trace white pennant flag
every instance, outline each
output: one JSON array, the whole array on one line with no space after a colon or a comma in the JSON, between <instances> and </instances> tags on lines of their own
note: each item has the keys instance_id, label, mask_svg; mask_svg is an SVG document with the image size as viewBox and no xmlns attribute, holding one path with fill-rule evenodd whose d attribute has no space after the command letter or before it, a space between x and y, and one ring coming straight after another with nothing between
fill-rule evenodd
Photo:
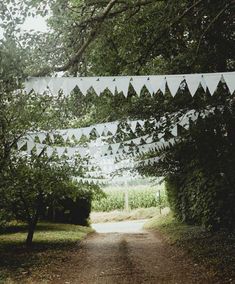
<instances>
[{"instance_id":1,"label":"white pennant flag","mask_svg":"<svg viewBox=\"0 0 235 284\"><path fill-rule=\"evenodd\" d=\"M88 139L92 130L92 127L85 127L87 128L82 128L82 134L86 136Z\"/></svg>"},{"instance_id":2,"label":"white pennant flag","mask_svg":"<svg viewBox=\"0 0 235 284\"><path fill-rule=\"evenodd\" d=\"M189 118L186 116L183 118L182 119L178 124L182 126L184 128L188 130L189 128Z\"/></svg>"},{"instance_id":3,"label":"white pennant flag","mask_svg":"<svg viewBox=\"0 0 235 284\"><path fill-rule=\"evenodd\" d=\"M142 128L144 126L145 122L146 121L140 120L137 121L137 122Z\"/></svg>"},{"instance_id":4,"label":"white pennant flag","mask_svg":"<svg viewBox=\"0 0 235 284\"><path fill-rule=\"evenodd\" d=\"M118 152L120 145L120 143L115 143L117 144L112 144L112 145L111 148L112 146L112 151L114 155Z\"/></svg>"},{"instance_id":5,"label":"white pennant flag","mask_svg":"<svg viewBox=\"0 0 235 284\"><path fill-rule=\"evenodd\" d=\"M46 136L46 134L44 133L38 133L37 135L39 139L40 143L41 143L45 140Z\"/></svg>"},{"instance_id":6,"label":"white pennant flag","mask_svg":"<svg viewBox=\"0 0 235 284\"><path fill-rule=\"evenodd\" d=\"M207 87L208 87L210 94L213 95L221 79L221 74L204 74L203 76Z\"/></svg>"},{"instance_id":7,"label":"white pennant flag","mask_svg":"<svg viewBox=\"0 0 235 284\"><path fill-rule=\"evenodd\" d=\"M151 95L152 94L157 93L160 89L164 95L165 91L165 89L166 83L165 76L161 76L161 75L159 76L149 76L145 83L146 88L147 88Z\"/></svg>"},{"instance_id":8,"label":"white pennant flag","mask_svg":"<svg viewBox=\"0 0 235 284\"><path fill-rule=\"evenodd\" d=\"M17 141L17 149L19 150L28 142L24 139L21 139Z\"/></svg>"},{"instance_id":9,"label":"white pennant flag","mask_svg":"<svg viewBox=\"0 0 235 284\"><path fill-rule=\"evenodd\" d=\"M67 150L67 155L70 159L71 158L75 155L76 151L76 148L68 147Z\"/></svg>"},{"instance_id":10,"label":"white pennant flag","mask_svg":"<svg viewBox=\"0 0 235 284\"><path fill-rule=\"evenodd\" d=\"M234 92L235 88L235 72L230 72L232 73L223 73L223 77L229 89L231 96Z\"/></svg>"},{"instance_id":11,"label":"white pennant flag","mask_svg":"<svg viewBox=\"0 0 235 284\"><path fill-rule=\"evenodd\" d=\"M78 147L80 148L77 148L79 153L82 158L86 156L87 152L83 147Z\"/></svg>"},{"instance_id":12,"label":"white pennant flag","mask_svg":"<svg viewBox=\"0 0 235 284\"><path fill-rule=\"evenodd\" d=\"M92 81L92 86L98 97L99 95L100 97L100 95L107 87L107 83L105 79L106 78L94 78Z\"/></svg>"},{"instance_id":13,"label":"white pennant flag","mask_svg":"<svg viewBox=\"0 0 235 284\"><path fill-rule=\"evenodd\" d=\"M28 95L33 89L33 78L31 78L26 81L25 82L24 86L24 90Z\"/></svg>"},{"instance_id":14,"label":"white pennant flag","mask_svg":"<svg viewBox=\"0 0 235 284\"><path fill-rule=\"evenodd\" d=\"M132 80L130 82L138 96L140 96L142 88L143 88L147 80L147 77L138 76L136 77L132 77Z\"/></svg>"},{"instance_id":15,"label":"white pennant flag","mask_svg":"<svg viewBox=\"0 0 235 284\"><path fill-rule=\"evenodd\" d=\"M193 96L194 96L199 87L201 81L201 77L203 77L199 74L192 74L188 75L185 75L185 79L189 90L192 97Z\"/></svg>"},{"instance_id":16,"label":"white pennant flag","mask_svg":"<svg viewBox=\"0 0 235 284\"><path fill-rule=\"evenodd\" d=\"M106 125L107 128L109 132L110 132L114 135L116 135L118 127L118 123L108 123L110 124Z\"/></svg>"},{"instance_id":17,"label":"white pennant flag","mask_svg":"<svg viewBox=\"0 0 235 284\"><path fill-rule=\"evenodd\" d=\"M112 94L113 95L115 95L116 85L115 79L113 78L106 78L106 86Z\"/></svg>"},{"instance_id":18,"label":"white pennant flag","mask_svg":"<svg viewBox=\"0 0 235 284\"><path fill-rule=\"evenodd\" d=\"M34 141L30 140L28 140L27 143L27 152L30 153L34 147L35 145Z\"/></svg>"},{"instance_id":19,"label":"white pennant flag","mask_svg":"<svg viewBox=\"0 0 235 284\"><path fill-rule=\"evenodd\" d=\"M171 75L167 76L166 75L167 84L171 94L174 97L175 96L179 88L181 83L184 79L183 76L178 75L174 75L170 76Z\"/></svg>"},{"instance_id":20,"label":"white pennant flag","mask_svg":"<svg viewBox=\"0 0 235 284\"><path fill-rule=\"evenodd\" d=\"M62 78L51 78L49 81L48 86L52 94L52 95L56 95L58 94L60 89L61 89L61 82Z\"/></svg>"},{"instance_id":21,"label":"white pennant flag","mask_svg":"<svg viewBox=\"0 0 235 284\"><path fill-rule=\"evenodd\" d=\"M34 78L33 83L33 88L35 92L35 93L42 94L46 91L48 85L49 79L47 78Z\"/></svg>"},{"instance_id":22,"label":"white pennant flag","mask_svg":"<svg viewBox=\"0 0 235 284\"><path fill-rule=\"evenodd\" d=\"M46 153L49 159L53 154L54 150L52 147L48 146L46 150Z\"/></svg>"},{"instance_id":23,"label":"white pennant flag","mask_svg":"<svg viewBox=\"0 0 235 284\"><path fill-rule=\"evenodd\" d=\"M129 125L133 133L135 133L137 124L137 121L132 121L128 123L130 124Z\"/></svg>"},{"instance_id":24,"label":"white pennant flag","mask_svg":"<svg viewBox=\"0 0 235 284\"><path fill-rule=\"evenodd\" d=\"M67 96L73 91L77 84L78 80L78 78L72 78L64 77L66 78L61 78L61 88L63 92L64 95Z\"/></svg>"},{"instance_id":25,"label":"white pennant flag","mask_svg":"<svg viewBox=\"0 0 235 284\"><path fill-rule=\"evenodd\" d=\"M193 111L190 116L190 118L193 122L197 120L199 115L199 113L195 111Z\"/></svg>"},{"instance_id":26,"label":"white pennant flag","mask_svg":"<svg viewBox=\"0 0 235 284\"><path fill-rule=\"evenodd\" d=\"M61 157L64 153L66 148L64 147L56 147L56 150L59 158L61 158Z\"/></svg>"},{"instance_id":27,"label":"white pennant flag","mask_svg":"<svg viewBox=\"0 0 235 284\"><path fill-rule=\"evenodd\" d=\"M95 128L99 136L103 136L102 135L104 131L104 126L105 128L104 124L97 124L99 125L95 125Z\"/></svg>"},{"instance_id":28,"label":"white pennant flag","mask_svg":"<svg viewBox=\"0 0 235 284\"><path fill-rule=\"evenodd\" d=\"M49 133L49 137L50 137L52 143L54 143L54 134L53 133Z\"/></svg>"},{"instance_id":29,"label":"white pennant flag","mask_svg":"<svg viewBox=\"0 0 235 284\"><path fill-rule=\"evenodd\" d=\"M77 129L73 131L73 135L71 136L74 136L77 140L81 140L80 139L83 133L82 132L80 129Z\"/></svg>"},{"instance_id":30,"label":"white pennant flag","mask_svg":"<svg viewBox=\"0 0 235 284\"><path fill-rule=\"evenodd\" d=\"M36 153L38 157L42 152L44 148L44 145L42 145L37 143L35 144L36 146Z\"/></svg>"},{"instance_id":31,"label":"white pennant flag","mask_svg":"<svg viewBox=\"0 0 235 284\"><path fill-rule=\"evenodd\" d=\"M172 139L168 139L170 140L168 141L172 146L176 143L174 138L170 138Z\"/></svg>"},{"instance_id":32,"label":"white pennant flag","mask_svg":"<svg viewBox=\"0 0 235 284\"><path fill-rule=\"evenodd\" d=\"M135 145L139 145L141 142L142 138L141 137L137 137L139 138L132 139L132 141Z\"/></svg>"},{"instance_id":33,"label":"white pennant flag","mask_svg":"<svg viewBox=\"0 0 235 284\"><path fill-rule=\"evenodd\" d=\"M77 85L79 88L81 92L85 97L88 91L92 86L92 85L94 78L90 77L85 77L83 78L79 78L78 82L77 80Z\"/></svg>"},{"instance_id":34,"label":"white pennant flag","mask_svg":"<svg viewBox=\"0 0 235 284\"><path fill-rule=\"evenodd\" d=\"M178 130L177 132L178 129L176 124L171 130L172 131L170 131L173 136L177 136L178 134Z\"/></svg>"},{"instance_id":35,"label":"white pennant flag","mask_svg":"<svg viewBox=\"0 0 235 284\"><path fill-rule=\"evenodd\" d=\"M124 96L127 97L128 95L129 86L130 82L130 77L117 77L115 78L117 90L118 93L123 92Z\"/></svg>"}]
</instances>

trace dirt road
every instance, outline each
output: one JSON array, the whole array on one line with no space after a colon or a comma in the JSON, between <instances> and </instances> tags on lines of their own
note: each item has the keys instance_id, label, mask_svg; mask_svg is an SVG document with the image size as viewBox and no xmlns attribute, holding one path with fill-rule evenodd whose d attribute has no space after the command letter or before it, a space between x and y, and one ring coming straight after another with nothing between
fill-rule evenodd
<instances>
[{"instance_id":1,"label":"dirt road","mask_svg":"<svg viewBox=\"0 0 235 284\"><path fill-rule=\"evenodd\" d=\"M160 283L173 284L180 283L188 284L195 283L217 283L206 274L203 268L194 263L183 253L179 250L163 241L162 238L153 233L140 230L140 232L130 233L97 233L90 236L79 245L78 248L71 253L65 254L64 266L50 267L50 271L57 277L50 280L49 283L59 283L100 284L128 284L151 283L155 284Z\"/></svg>"}]
</instances>

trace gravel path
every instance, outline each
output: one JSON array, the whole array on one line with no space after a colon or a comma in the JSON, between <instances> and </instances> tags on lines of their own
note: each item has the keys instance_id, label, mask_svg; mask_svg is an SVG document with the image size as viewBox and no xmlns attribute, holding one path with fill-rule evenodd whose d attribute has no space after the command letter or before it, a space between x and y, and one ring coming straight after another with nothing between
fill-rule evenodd
<instances>
[{"instance_id":1,"label":"gravel path","mask_svg":"<svg viewBox=\"0 0 235 284\"><path fill-rule=\"evenodd\" d=\"M123 222L127 224L116 224L119 232L111 233L97 233L90 235L87 239L82 242L78 248L71 252L67 252L64 256L65 261L62 266L50 267L50 271L58 277L50 280L49 283L54 283L58 284L62 283L95 284L132 284L147 283L158 284L156 283L176 284L215 283L206 272L204 269L193 263L191 259L181 251L163 241L161 237L156 234L142 230L142 227L135 222L135 227L133 222ZM107 231L108 222L104 225L97 225L100 231ZM124 227L130 231L127 233L123 233ZM112 224L109 229L112 230Z\"/></svg>"}]
</instances>

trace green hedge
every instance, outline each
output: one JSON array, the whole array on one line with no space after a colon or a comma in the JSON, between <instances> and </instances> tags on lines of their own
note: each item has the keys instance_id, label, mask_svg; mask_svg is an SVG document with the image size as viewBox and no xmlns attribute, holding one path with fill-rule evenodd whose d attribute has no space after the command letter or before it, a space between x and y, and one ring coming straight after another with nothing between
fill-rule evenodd
<instances>
[{"instance_id":1,"label":"green hedge","mask_svg":"<svg viewBox=\"0 0 235 284\"><path fill-rule=\"evenodd\" d=\"M94 200L92 203L92 210L102 212L106 212L116 210L123 210L125 202L125 188L121 189L107 189L103 192L105 192L105 196L99 199ZM128 189L129 203L129 207L132 209L140 208L159 207L159 201L157 195L158 190L151 188L141 188L136 187ZM165 195L164 191L161 191L161 206L164 207L167 205L166 195Z\"/></svg>"}]
</instances>

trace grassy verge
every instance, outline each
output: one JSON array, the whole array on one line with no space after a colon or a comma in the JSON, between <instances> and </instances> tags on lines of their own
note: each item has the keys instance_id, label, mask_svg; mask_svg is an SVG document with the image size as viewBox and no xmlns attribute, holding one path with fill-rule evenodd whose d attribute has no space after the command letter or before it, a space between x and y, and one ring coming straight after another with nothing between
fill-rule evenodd
<instances>
[{"instance_id":1,"label":"grassy verge","mask_svg":"<svg viewBox=\"0 0 235 284\"><path fill-rule=\"evenodd\" d=\"M106 212L92 212L90 216L91 223L113 222L117 221L134 220L148 219L153 217L159 214L159 208L153 207L149 208L141 208L132 210L128 212L115 210L116 211ZM168 212L169 208L165 208L164 210L163 208L163 213Z\"/></svg>"},{"instance_id":2,"label":"grassy verge","mask_svg":"<svg viewBox=\"0 0 235 284\"><path fill-rule=\"evenodd\" d=\"M157 216L153 218L145 224L145 229L155 230L159 231L163 234L167 241L180 247L187 251L195 260L196 262L213 270L219 279L221 279L221 283L235 283L235 271L234 267L235 259L235 233L230 233L222 231L214 233L209 232L198 226L191 226L183 224L175 220L175 218L170 214L161 217Z\"/></svg>"},{"instance_id":3,"label":"grassy verge","mask_svg":"<svg viewBox=\"0 0 235 284\"><path fill-rule=\"evenodd\" d=\"M24 243L26 236L26 226L22 224L18 226L12 226L7 229L5 233L0 234L0 283L11 283L13 282L22 283L24 278L32 274L43 273L43 268L55 262L63 262L63 252L74 249L77 243L93 231L91 228L73 225L63 224L40 223L37 228L34 238L34 245L31 250L27 250Z\"/></svg>"}]
</instances>

